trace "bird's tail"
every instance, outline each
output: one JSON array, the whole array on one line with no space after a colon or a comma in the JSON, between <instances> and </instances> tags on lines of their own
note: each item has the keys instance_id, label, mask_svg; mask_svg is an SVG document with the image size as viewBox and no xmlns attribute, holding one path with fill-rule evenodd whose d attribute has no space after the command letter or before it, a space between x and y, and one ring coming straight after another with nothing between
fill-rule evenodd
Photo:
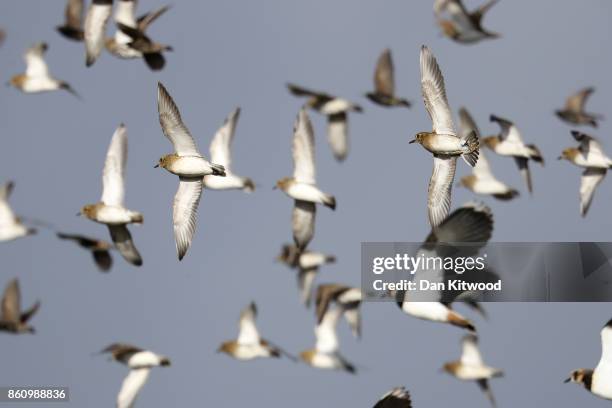
<instances>
[{"instance_id":1,"label":"bird's tail","mask_svg":"<svg viewBox=\"0 0 612 408\"><path fill-rule=\"evenodd\" d=\"M327 194L326 193L323 197L323 204L333 210L337 209L336 208L336 200L334 196Z\"/></svg>"},{"instance_id":2,"label":"bird's tail","mask_svg":"<svg viewBox=\"0 0 612 408\"><path fill-rule=\"evenodd\" d=\"M221 176L225 177L226 175L225 167L222 165L211 163L211 166L213 170L213 175L217 176Z\"/></svg>"},{"instance_id":3,"label":"bird's tail","mask_svg":"<svg viewBox=\"0 0 612 408\"><path fill-rule=\"evenodd\" d=\"M534 144L530 144L526 146L529 150L530 158L535 161L541 164L542 165L544 165L544 159L540 152L540 150Z\"/></svg>"},{"instance_id":4,"label":"bird's tail","mask_svg":"<svg viewBox=\"0 0 612 408\"><path fill-rule=\"evenodd\" d=\"M472 131L466 136L462 139L462 145L467 149L466 153L462 154L462 157L470 166L474 167L477 162L479 154L479 140L477 135L475 131Z\"/></svg>"},{"instance_id":5,"label":"bird's tail","mask_svg":"<svg viewBox=\"0 0 612 408\"><path fill-rule=\"evenodd\" d=\"M133 212L135 213L131 214L131 220L132 222L137 224L141 224L144 222L144 218L143 214L138 212Z\"/></svg>"}]
</instances>

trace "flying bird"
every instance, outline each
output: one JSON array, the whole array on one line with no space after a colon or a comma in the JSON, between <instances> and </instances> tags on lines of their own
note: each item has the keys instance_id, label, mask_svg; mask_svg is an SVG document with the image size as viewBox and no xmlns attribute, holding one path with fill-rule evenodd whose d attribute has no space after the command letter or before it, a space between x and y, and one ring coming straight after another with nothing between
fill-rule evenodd
<instances>
[{"instance_id":1,"label":"flying bird","mask_svg":"<svg viewBox=\"0 0 612 408\"><path fill-rule=\"evenodd\" d=\"M394 66L390 49L385 49L380 56L377 62L374 77L374 84L375 90L366 94L367 97L373 102L380 105L389 107L402 106L409 108L412 104L407 100L402 98L398 98L395 93Z\"/></svg>"},{"instance_id":2,"label":"flying bird","mask_svg":"<svg viewBox=\"0 0 612 408\"><path fill-rule=\"evenodd\" d=\"M320 322L316 325L315 330L316 342L314 348L306 350L300 353L300 358L307 364L315 368L331 370L341 370L352 374L356 373L355 367L342 356L339 351L339 343L336 331L338 322L344 311L343 307L338 303L327 308Z\"/></svg>"},{"instance_id":3,"label":"flying bird","mask_svg":"<svg viewBox=\"0 0 612 408\"><path fill-rule=\"evenodd\" d=\"M497 122L501 129L500 135L485 137L483 140L484 145L496 153L503 156L509 156L514 158L521 174L527 185L529 193L532 193L532 181L528 161L532 160L544 165L544 160L538 148L533 144L525 144L522 139L521 135L514 123L506 119L491 114L490 119L493 122Z\"/></svg>"},{"instance_id":4,"label":"flying bird","mask_svg":"<svg viewBox=\"0 0 612 408\"><path fill-rule=\"evenodd\" d=\"M475 256L491 237L493 228L493 218L489 208L483 205L475 203L469 203L454 211L437 227L433 229L414 257L433 258L439 258L443 259L449 256ZM394 293L397 304L403 312L419 319L449 324L472 331L477 330L471 321L452 309L452 302L463 300L463 293L435 290L428 290L425 298L421 297L422 292L404 291L398 291ZM413 281L417 283L422 280L426 280L431 283L442 283L451 278L456 280L457 274L452 270L437 267L428 268L421 267L415 271ZM492 272L472 270L461 275L462 280L466 281L487 282L492 280ZM460 243L460 247L454 247L452 243ZM472 306L474 302L468 302L468 306Z\"/></svg>"},{"instance_id":5,"label":"flying bird","mask_svg":"<svg viewBox=\"0 0 612 408\"><path fill-rule=\"evenodd\" d=\"M380 398L380 400L375 404L373 408L412 408L412 404L409 392L403 387L395 387Z\"/></svg>"},{"instance_id":6,"label":"flying bird","mask_svg":"<svg viewBox=\"0 0 612 408\"><path fill-rule=\"evenodd\" d=\"M145 350L128 344L120 343L114 343L102 350L101 353L110 353L112 359L129 367L129 373L125 378L118 394L116 404L117 408L132 408L139 393L145 384L150 374L150 370L154 367L161 366L170 366L171 362L167 357L159 355L151 351Z\"/></svg>"},{"instance_id":7,"label":"flying bird","mask_svg":"<svg viewBox=\"0 0 612 408\"><path fill-rule=\"evenodd\" d=\"M135 266L142 266L142 258L135 245L127 225L132 223L142 224L144 220L142 213L130 210L124 206L125 186L125 170L127 159L127 129L122 123L114 133L109 146L103 172L103 191L99 203L84 205L79 214L95 222L107 225L112 240L124 259Z\"/></svg>"},{"instance_id":8,"label":"flying bird","mask_svg":"<svg viewBox=\"0 0 612 408\"><path fill-rule=\"evenodd\" d=\"M84 0L67 0L65 11L65 19L64 23L56 28L59 33L66 38L75 41L83 41L84 37L83 24L84 4Z\"/></svg>"},{"instance_id":9,"label":"flying bird","mask_svg":"<svg viewBox=\"0 0 612 408\"><path fill-rule=\"evenodd\" d=\"M170 95L162 84L158 82L158 108L160 125L163 132L173 145L175 153L168 154L160 158L158 164L154 167L160 167L175 175L179 176L179 187L174 199L173 210L173 223L178 259L182 260L191 244L196 227L197 211L203 188L203 177L207 175L222 176L226 175L225 169L223 165L212 163L205 159L199 151L193 138L188 129L183 122L178 108Z\"/></svg>"},{"instance_id":10,"label":"flying bird","mask_svg":"<svg viewBox=\"0 0 612 408\"><path fill-rule=\"evenodd\" d=\"M47 65L44 59L44 55L48 48L47 43L41 42L27 49L23 57L26 64L26 69L25 73L15 75L10 79L9 84L25 93L36 93L53 91L62 89L67 91L77 97L80 97L76 92L67 82L54 78L50 73Z\"/></svg>"},{"instance_id":11,"label":"flying bird","mask_svg":"<svg viewBox=\"0 0 612 408\"><path fill-rule=\"evenodd\" d=\"M477 345L478 339L475 334L468 334L462 338L462 354L460 359L444 364L443 369L448 373L461 380L468 381L476 381L481 390L487 397L494 408L496 404L494 396L489 384L489 379L503 376L503 371L486 365L483 360Z\"/></svg>"},{"instance_id":12,"label":"flying bird","mask_svg":"<svg viewBox=\"0 0 612 408\"><path fill-rule=\"evenodd\" d=\"M476 194L489 195L501 200L509 200L519 195L519 192L496 178L493 174L488 161L485 156L483 151L480 151L477 163L473 168L471 175L465 176L460 179L460 185L469 189ZM474 131L480 139L480 133L475 122L469 113L465 108L460 108L459 112L460 122L460 135L462 138Z\"/></svg>"},{"instance_id":13,"label":"flying bird","mask_svg":"<svg viewBox=\"0 0 612 408\"><path fill-rule=\"evenodd\" d=\"M435 0L434 5L434 11L438 24L445 36L459 43L468 44L473 44L485 39L494 39L499 37L499 34L484 29L482 25L482 20L485 13L499 0L491 0L477 8L475 11L469 12L465 7L461 0ZM444 17L448 14L448 18Z\"/></svg>"},{"instance_id":14,"label":"flying bird","mask_svg":"<svg viewBox=\"0 0 612 408\"><path fill-rule=\"evenodd\" d=\"M239 323L239 334L237 339L223 342L218 349L218 352L223 352L238 360L251 360L257 358L265 358L272 357L277 358L283 355L295 361L295 358L278 347L273 345L268 341L261 338L255 324L255 320L257 315L257 308L255 303L251 302L241 313Z\"/></svg>"},{"instance_id":15,"label":"flying bird","mask_svg":"<svg viewBox=\"0 0 612 408\"><path fill-rule=\"evenodd\" d=\"M297 277L300 294L300 298L307 308L309 307L312 299L312 290L315 278L319 271L319 268L323 265L336 262L335 256L307 250L300 251L296 245L285 244L282 248L281 252L277 258L277 260L282 262L291 268L298 269Z\"/></svg>"},{"instance_id":16,"label":"flying bird","mask_svg":"<svg viewBox=\"0 0 612 408\"><path fill-rule=\"evenodd\" d=\"M590 87L583 89L568 97L565 104L564 108L555 111L556 115L565 122L576 125L589 125L596 128L598 125L597 121L603 118L601 115L597 114L589 113L585 111L585 105L590 95L594 92L594 88Z\"/></svg>"},{"instance_id":17,"label":"flying bird","mask_svg":"<svg viewBox=\"0 0 612 408\"><path fill-rule=\"evenodd\" d=\"M161 70L165 65L165 59L163 52L172 50L171 46L160 44L151 40L146 34L146 31L151 24L168 10L170 6L164 6L158 9L148 13L138 18L135 17L135 11L137 4L137 0L119 0L114 18L117 25L117 29L113 37L105 39L105 46L110 53L120 58L127 59L143 58L145 62L151 70Z\"/></svg>"},{"instance_id":18,"label":"flying bird","mask_svg":"<svg viewBox=\"0 0 612 408\"><path fill-rule=\"evenodd\" d=\"M224 167L226 176L224 177L208 176L204 176L204 187L209 189L218 190L224 190L237 189L252 193L255 189L255 184L250 178L237 175L231 171L231 146L234 136L236 127L240 114L240 108L237 108L228 115L223 124L216 133L211 142L209 149L211 161Z\"/></svg>"},{"instance_id":19,"label":"flying bird","mask_svg":"<svg viewBox=\"0 0 612 408\"><path fill-rule=\"evenodd\" d=\"M86 67L92 66L100 55L104 46L106 29L107 24L112 12L113 0L92 0L86 15L84 25L84 36L86 51Z\"/></svg>"},{"instance_id":20,"label":"flying bird","mask_svg":"<svg viewBox=\"0 0 612 408\"><path fill-rule=\"evenodd\" d=\"M601 357L595 369L587 369L583 368L577 369L571 372L570 377L565 380L565 383L571 382L583 385L586 390L595 395L603 399L612 400L612 365L612 319L606 324L601 331L601 338L602 348Z\"/></svg>"},{"instance_id":21,"label":"flying bird","mask_svg":"<svg viewBox=\"0 0 612 408\"><path fill-rule=\"evenodd\" d=\"M349 325L354 336L361 337L361 320L360 307L362 300L362 293L360 288L355 288L339 284L323 284L318 286L315 299L317 322L318 325L322 322L332 303L334 303L342 309L342 314Z\"/></svg>"},{"instance_id":22,"label":"flying bird","mask_svg":"<svg viewBox=\"0 0 612 408\"><path fill-rule=\"evenodd\" d=\"M25 226L21 219L16 216L9 204L8 200L14 188L14 182L10 181L0 187L0 242L10 241L37 233L36 229Z\"/></svg>"},{"instance_id":23,"label":"flying bird","mask_svg":"<svg viewBox=\"0 0 612 408\"><path fill-rule=\"evenodd\" d=\"M101 272L107 272L111 269L113 261L110 252L112 248L112 244L106 241L78 234L70 234L57 231L56 236L60 239L74 242L76 244L80 247L90 252L96 265Z\"/></svg>"},{"instance_id":24,"label":"flying bird","mask_svg":"<svg viewBox=\"0 0 612 408\"><path fill-rule=\"evenodd\" d=\"M26 311L21 311L21 297L19 283L17 279L12 279L6 286L2 299L0 319L0 331L5 331L14 334L29 333L34 334L36 329L28 324L29 320L35 315L40 306L40 301L38 301Z\"/></svg>"},{"instance_id":25,"label":"flying bird","mask_svg":"<svg viewBox=\"0 0 612 408\"><path fill-rule=\"evenodd\" d=\"M581 179L580 192L580 214L585 217L591 204L596 189L603 180L606 175L607 171L612 165L612 159L605 154L598 140L592 136L576 131L572 131L572 135L581 145L577 148L568 148L563 150L559 159L564 159L584 169Z\"/></svg>"},{"instance_id":26,"label":"flying bird","mask_svg":"<svg viewBox=\"0 0 612 408\"><path fill-rule=\"evenodd\" d=\"M312 109L326 116L328 121L328 141L335 158L339 161L343 161L347 156L349 147L348 134L348 112L363 112L362 107L345 99L333 96L326 93L311 90L292 84L287 84L289 91L294 95L300 97L308 97L306 105Z\"/></svg>"},{"instance_id":27,"label":"flying bird","mask_svg":"<svg viewBox=\"0 0 612 408\"><path fill-rule=\"evenodd\" d=\"M300 251L304 250L314 235L314 227L316 211L316 203L324 205L334 210L336 206L336 200L334 196L323 192L316 186L316 178L314 140L314 133L307 111L303 108L299 111L293 130L293 146L292 150L294 165L293 177L285 177L276 182L276 187L284 191L287 195L295 200L292 221L293 234L294 240Z\"/></svg>"},{"instance_id":28,"label":"flying bird","mask_svg":"<svg viewBox=\"0 0 612 408\"><path fill-rule=\"evenodd\" d=\"M431 227L437 227L448 215L451 203L451 192L455 174L457 157L461 156L472 168L478 160L479 148L479 141L477 135L473 132L463 137L459 137L455 130L449 105L447 99L443 75L434 56L426 46L422 46L420 54L421 88L426 109L431 119L433 131L429 132L419 132L410 143L419 143L434 156L434 166L428 189L428 214Z\"/></svg>"}]
</instances>

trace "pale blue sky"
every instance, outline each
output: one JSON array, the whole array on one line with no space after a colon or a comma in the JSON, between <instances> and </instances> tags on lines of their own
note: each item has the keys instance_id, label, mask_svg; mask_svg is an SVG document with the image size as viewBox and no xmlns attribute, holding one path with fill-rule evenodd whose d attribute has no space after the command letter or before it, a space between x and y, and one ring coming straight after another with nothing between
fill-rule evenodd
<instances>
[{"instance_id":1,"label":"pale blue sky","mask_svg":"<svg viewBox=\"0 0 612 408\"><path fill-rule=\"evenodd\" d=\"M420 241L427 235L426 194L432 159L421 147L407 144L416 132L431 129L420 95L418 55L421 44L430 45L444 73L451 108L468 107L485 135L498 129L487 120L490 112L515 120L526 141L538 144L547 160L545 167L533 166L534 194L530 198L511 159L488 156L498 176L521 191L521 198L506 203L485 199L495 214L494 241L610 240L612 180L602 182L586 220L578 212L579 169L555 159L563 148L573 144L568 127L552 115L570 93L584 86L597 86L588 108L612 118L605 102L612 97L610 42L612 4L607 1L501 0L484 20L485 26L502 34L502 39L464 47L442 38L434 23L431 1L233 1L179 2L151 28L151 36L175 46L164 71L152 74L141 61L119 61L105 53L90 70L85 68L83 45L66 41L53 30L63 17L64 1L3 0L0 24L8 33L0 54L0 75L4 81L24 69L21 54L27 46L44 39L50 44L47 59L55 76L70 81L84 101L65 93L23 95L13 89L1 88L3 135L0 142L0 178L18 182L11 202L20 214L45 219L67 230L108 238L104 227L74 216L81 206L100 198L103 158L116 125L126 122L130 147L126 205L145 214L145 226L130 228L145 260L143 268L133 268L117 256L111 274L99 274L87 254L43 231L37 236L0 246L3 263L0 286L18 275L26 306L40 297L43 306L33 322L39 332L34 336L2 336L0 385L69 385L73 407L111 407L127 369L90 354L115 341L130 342L170 356L173 366L154 371L137 404L141 407L218 406L368 407L394 385L408 386L416 407L488 406L475 384L463 384L437 371L441 364L458 356L461 330L405 317L393 303L364 304L364 339L356 342L343 324L339 329L343 354L362 368L357 376L321 371L285 360L241 363L214 352L221 341L235 337L239 311L253 299L259 304L259 326L264 336L295 353L314 345L314 316L299 303L293 273L273 261L281 244L290 240L291 200L271 188L277 179L292 172L290 150L292 123L302 102L290 96L283 85L288 81L346 96L364 105L366 113L350 115L352 149L346 163L336 164L326 144L324 118L312 114L316 132L319 185L337 196L338 210L319 209L313 248L335 254L339 263L323 269L318 282L359 283L361 241ZM602 406L606 403L563 381L572 368L595 366L600 355L599 330L612 314L611 306L603 304L490 304L490 321L477 320L485 360L506 370L507 376L492 383L500 406ZM178 180L152 165L172 148L159 129L155 98L158 79L168 87L203 152L226 115L236 106L243 107L234 145L234 170L255 179L260 189L250 196L240 192L206 192L201 201L199 225L191 250L180 264L176 259L171 220L171 204ZM414 102L413 109L386 110L371 104L361 95L370 89L375 60L385 46L393 49L398 93ZM611 119L606 119L595 133L610 152ZM454 207L472 198L468 191L456 189ZM141 12L163 5L163 0L142 1ZM459 176L469 170L461 163Z\"/></svg>"}]
</instances>

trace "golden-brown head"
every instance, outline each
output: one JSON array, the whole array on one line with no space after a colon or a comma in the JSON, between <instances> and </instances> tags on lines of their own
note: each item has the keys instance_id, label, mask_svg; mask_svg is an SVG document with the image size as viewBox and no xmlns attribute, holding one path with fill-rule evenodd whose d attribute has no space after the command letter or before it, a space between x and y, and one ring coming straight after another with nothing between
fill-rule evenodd
<instances>
[{"instance_id":1,"label":"golden-brown head","mask_svg":"<svg viewBox=\"0 0 612 408\"><path fill-rule=\"evenodd\" d=\"M411 144L417 142L415 143L423 144L423 143L428 137L436 135L436 133L434 132L420 132L416 134L414 139L409 142Z\"/></svg>"},{"instance_id":2,"label":"golden-brown head","mask_svg":"<svg viewBox=\"0 0 612 408\"><path fill-rule=\"evenodd\" d=\"M563 381L566 383L571 382L581 384L583 384L586 388L590 389L593 371L593 370L581 368L582 369L577 369L571 372L570 377Z\"/></svg>"},{"instance_id":3,"label":"golden-brown head","mask_svg":"<svg viewBox=\"0 0 612 408\"><path fill-rule=\"evenodd\" d=\"M443 365L442 370L452 375L456 375L456 374L459 369L461 365L460 361L454 361L452 362L448 362Z\"/></svg>"},{"instance_id":4,"label":"golden-brown head","mask_svg":"<svg viewBox=\"0 0 612 408\"><path fill-rule=\"evenodd\" d=\"M497 145L499 144L500 140L498 136L489 136L481 139L482 143L492 150L494 150Z\"/></svg>"},{"instance_id":5,"label":"golden-brown head","mask_svg":"<svg viewBox=\"0 0 612 408\"><path fill-rule=\"evenodd\" d=\"M567 148L563 150L561 154L558 158L560 160L564 159L573 162L575 159L580 153L580 151L576 148Z\"/></svg>"},{"instance_id":6,"label":"golden-brown head","mask_svg":"<svg viewBox=\"0 0 612 408\"><path fill-rule=\"evenodd\" d=\"M314 357L316 354L316 350L314 349L311 349L303 351L299 354L300 359L308 364L312 364L313 359L314 361Z\"/></svg>"},{"instance_id":7,"label":"golden-brown head","mask_svg":"<svg viewBox=\"0 0 612 408\"><path fill-rule=\"evenodd\" d=\"M439 20L438 19L438 24L441 29L443 34L447 37L453 39L458 37L459 33L455 26L451 21L443 19Z\"/></svg>"},{"instance_id":8,"label":"golden-brown head","mask_svg":"<svg viewBox=\"0 0 612 408\"><path fill-rule=\"evenodd\" d=\"M292 177L285 177L279 180L278 180L275 186L275 188L285 191L293 184L294 180Z\"/></svg>"},{"instance_id":9,"label":"golden-brown head","mask_svg":"<svg viewBox=\"0 0 612 408\"><path fill-rule=\"evenodd\" d=\"M234 340L230 340L232 341L227 341L222 343L217 350L217 352L222 352L233 356L238 348L238 343Z\"/></svg>"},{"instance_id":10,"label":"golden-brown head","mask_svg":"<svg viewBox=\"0 0 612 408\"><path fill-rule=\"evenodd\" d=\"M476 184L477 178L475 175L471 174L461 178L458 184L460 186L462 186L471 189Z\"/></svg>"},{"instance_id":11,"label":"golden-brown head","mask_svg":"<svg viewBox=\"0 0 612 408\"><path fill-rule=\"evenodd\" d=\"M19 75L15 75L9 80L8 84L15 87L15 88L22 89L28 77L24 74L17 74Z\"/></svg>"},{"instance_id":12,"label":"golden-brown head","mask_svg":"<svg viewBox=\"0 0 612 408\"><path fill-rule=\"evenodd\" d=\"M94 219L95 221L97 212L100 206L99 202L98 204L89 204L82 207L80 211L77 215L83 216L89 219Z\"/></svg>"},{"instance_id":13,"label":"golden-brown head","mask_svg":"<svg viewBox=\"0 0 612 408\"><path fill-rule=\"evenodd\" d=\"M174 154L168 154L163 156L159 159L158 164L153 167L156 168L160 167L166 169L170 166L178 159L178 155Z\"/></svg>"}]
</instances>

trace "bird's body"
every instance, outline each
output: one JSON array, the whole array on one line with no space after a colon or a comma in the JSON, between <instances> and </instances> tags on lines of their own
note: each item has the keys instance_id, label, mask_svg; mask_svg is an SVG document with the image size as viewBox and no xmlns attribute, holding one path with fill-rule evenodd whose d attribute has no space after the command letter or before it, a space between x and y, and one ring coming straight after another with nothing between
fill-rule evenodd
<instances>
[{"instance_id":1,"label":"bird's body","mask_svg":"<svg viewBox=\"0 0 612 408\"><path fill-rule=\"evenodd\" d=\"M141 224L145 221L143 215L139 212L128 209L124 205L125 187L124 182L127 159L127 132L125 127L122 123L115 132L111 140L107 154L103 172L103 190L101 199L98 203L90 204L83 206L79 214L95 222L104 224L108 227L112 240L119 251L126 260L136 266L142 265L142 259L135 245L127 226L132 223Z\"/></svg>"},{"instance_id":2,"label":"bird's body","mask_svg":"<svg viewBox=\"0 0 612 408\"><path fill-rule=\"evenodd\" d=\"M490 120L498 123L501 128L501 133L496 136L491 136L483 138L483 144L497 154L502 156L513 157L526 184L530 193L533 191L531 175L528 163L531 159L543 165L544 160L537 146L530 144L525 144L520 133L514 123L506 119L491 114Z\"/></svg>"},{"instance_id":3,"label":"bird's body","mask_svg":"<svg viewBox=\"0 0 612 408\"><path fill-rule=\"evenodd\" d=\"M267 358L271 357L276 358L281 357L282 354L293 360L293 357L279 348L270 344L269 342L261 338L255 324L255 319L257 315L257 307L253 301L241 313L239 324L240 329L239 334L237 339L223 342L218 349L218 352L223 352L238 360L250 360L258 358Z\"/></svg>"},{"instance_id":4,"label":"bird's body","mask_svg":"<svg viewBox=\"0 0 612 408\"><path fill-rule=\"evenodd\" d=\"M75 41L83 41L84 37L83 24L84 0L67 0L65 11L65 20L63 24L56 27L57 31L62 34L66 38Z\"/></svg>"},{"instance_id":5,"label":"bird's body","mask_svg":"<svg viewBox=\"0 0 612 408\"><path fill-rule=\"evenodd\" d=\"M464 244L461 255L473 255L490 239L493 227L493 220L489 207L475 204L468 204L452 212L439 226L435 226L415 256L432 257L445 257L452 254L446 254L446 245L454 243ZM440 290L431 290L424 293L407 291L395 293L396 303L403 312L419 319L449 324L472 331L476 330L473 323L451 308L458 295L453 296ZM424 279L431 283L438 283L445 282L449 273L454 275L454 272L441 269L433 269L419 268L414 275L414 283ZM469 274L463 274L462 279L469 279Z\"/></svg>"},{"instance_id":6,"label":"bird's body","mask_svg":"<svg viewBox=\"0 0 612 408\"><path fill-rule=\"evenodd\" d=\"M113 37L106 38L105 43L106 48L110 53L119 58L126 59L138 59L143 58L151 70L159 70L163 68L165 64L165 59L162 53L165 51L171 51L172 47L154 42L146 35L146 31L150 24L167 11L169 7L165 6L144 15L137 19L135 15L135 11L137 4L137 0L119 0L114 17L117 27L116 31Z\"/></svg>"},{"instance_id":7,"label":"bird's body","mask_svg":"<svg viewBox=\"0 0 612 408\"><path fill-rule=\"evenodd\" d=\"M23 312L21 309L21 295L18 279L12 279L7 285L4 292L0 308L0 331L4 331L12 334L35 333L35 329L27 323L35 315L40 306L39 300L31 307Z\"/></svg>"},{"instance_id":8,"label":"bird's body","mask_svg":"<svg viewBox=\"0 0 612 408\"><path fill-rule=\"evenodd\" d=\"M375 90L372 92L368 92L366 95L371 101L382 106L390 107L401 106L409 108L411 104L408 100L395 96L395 85L394 66L390 49L384 49L377 62L374 77L374 84Z\"/></svg>"},{"instance_id":9,"label":"bird's body","mask_svg":"<svg viewBox=\"0 0 612 408\"><path fill-rule=\"evenodd\" d=\"M375 404L373 408L412 408L412 404L409 392L403 387L395 387L380 398L380 400Z\"/></svg>"},{"instance_id":10,"label":"bird's body","mask_svg":"<svg viewBox=\"0 0 612 408\"><path fill-rule=\"evenodd\" d=\"M472 133L464 137L460 138L455 130L450 109L448 104L443 76L435 58L429 49L423 45L420 55L421 86L424 103L432 122L433 131L416 133L415 139L409 143L418 143L434 155L434 166L428 189L428 217L432 227L439 225L449 213L451 202L451 192L455 174L457 157L461 156L469 165L474 166L478 160L479 146L478 138Z\"/></svg>"},{"instance_id":11,"label":"bird's body","mask_svg":"<svg viewBox=\"0 0 612 408\"><path fill-rule=\"evenodd\" d=\"M493 407L495 405L495 400L489 385L488 381L493 378L503 376L503 372L499 369L488 366L483 362L482 358L477 346L477 337L472 334L467 334L462 341L462 354L460 360L453 361L445 364L443 368L446 372L463 381L476 381L479 386L490 401Z\"/></svg>"},{"instance_id":12,"label":"bird's body","mask_svg":"<svg viewBox=\"0 0 612 408\"><path fill-rule=\"evenodd\" d=\"M581 177L580 194L580 214L585 217L592 202L594 195L596 189L606 176L608 169L612 167L612 160L603 150L601 145L598 140L593 137L577 131L572 131L572 135L581 145L577 148L570 148L564 149L559 159L564 159L572 163L577 166L585 169Z\"/></svg>"},{"instance_id":13,"label":"bird's body","mask_svg":"<svg viewBox=\"0 0 612 408\"><path fill-rule=\"evenodd\" d=\"M203 177L207 175L225 176L225 169L222 165L211 163L201 155L191 134L183 122L178 108L170 95L162 84L158 82L158 109L160 125L164 134L173 145L175 153L163 156L155 167L160 167L175 175L179 176L179 187L174 199L173 208L173 223L178 259L182 260L190 246L195 232L197 216L197 211L204 186Z\"/></svg>"},{"instance_id":14,"label":"bird's body","mask_svg":"<svg viewBox=\"0 0 612 408\"><path fill-rule=\"evenodd\" d=\"M0 242L6 242L15 240L19 238L25 237L36 233L36 230L25 225L23 223L15 214L9 204L8 200L14 188L14 183L10 181L0 187Z\"/></svg>"},{"instance_id":15,"label":"bird's body","mask_svg":"<svg viewBox=\"0 0 612 408\"><path fill-rule=\"evenodd\" d=\"M477 194L487 195L491 195L496 198L502 200L509 200L519 195L518 191L510 187L496 178L492 172L488 161L485 156L484 152L480 151L478 161L472 170L472 174L461 178L460 184ZM463 138L473 132L480 138L480 133L475 122L469 113L465 108L460 108L459 112L460 122L460 134Z\"/></svg>"},{"instance_id":16,"label":"bird's body","mask_svg":"<svg viewBox=\"0 0 612 408\"><path fill-rule=\"evenodd\" d=\"M589 125L596 128L598 125L597 121L601 119L601 115L590 113L585 111L585 105L588 99L595 89L593 88L585 88L569 96L566 101L564 108L555 111L556 115L565 122L575 125Z\"/></svg>"},{"instance_id":17,"label":"bird's body","mask_svg":"<svg viewBox=\"0 0 612 408\"><path fill-rule=\"evenodd\" d=\"M609 320L601 331L601 335L602 351L600 360L594 369L585 369L583 368L572 371L569 378L566 379L565 382L572 382L580 384L591 393L603 399L612 400L612 320Z\"/></svg>"},{"instance_id":18,"label":"bird's body","mask_svg":"<svg viewBox=\"0 0 612 408\"><path fill-rule=\"evenodd\" d=\"M491 0L484 4L474 11L470 12L466 9L461 0L436 0L434 3L434 11L438 24L442 30L443 34L454 41L465 44L473 44L486 39L494 39L499 37L499 34L484 29L481 22L484 15L498 0ZM444 17L446 12L448 18Z\"/></svg>"},{"instance_id":19,"label":"bird's body","mask_svg":"<svg viewBox=\"0 0 612 408\"><path fill-rule=\"evenodd\" d=\"M50 73L47 65L44 59L44 55L48 48L47 43L39 43L26 50L23 57L26 64L26 69L25 73L20 74L13 76L9 82L11 85L25 93L34 93L49 92L59 90L65 90L78 97L78 95L74 90L67 82L54 78Z\"/></svg>"},{"instance_id":20,"label":"bird's body","mask_svg":"<svg viewBox=\"0 0 612 408\"><path fill-rule=\"evenodd\" d=\"M328 141L335 158L339 161L343 161L347 157L349 148L348 133L348 112L362 112L363 109L358 105L345 99L333 96L326 93L311 90L292 84L288 84L288 89L293 95L301 97L308 97L306 105L312 109L328 117Z\"/></svg>"},{"instance_id":21,"label":"bird's body","mask_svg":"<svg viewBox=\"0 0 612 408\"><path fill-rule=\"evenodd\" d=\"M305 201L324 205L334 210L336 205L334 197L321 191L317 186L309 183L302 183L293 178L285 178L287 179L282 179L277 183L278 187L290 197L296 200Z\"/></svg>"},{"instance_id":22,"label":"bird's body","mask_svg":"<svg viewBox=\"0 0 612 408\"><path fill-rule=\"evenodd\" d=\"M122 384L121 388L117 396L116 408L132 408L138 395L144 386L149 377L151 369L158 366L167 366L171 365L170 359L150 351L139 348L128 344L120 343L114 343L102 350L102 353L110 353L113 359L129 367L130 369Z\"/></svg>"}]
</instances>

